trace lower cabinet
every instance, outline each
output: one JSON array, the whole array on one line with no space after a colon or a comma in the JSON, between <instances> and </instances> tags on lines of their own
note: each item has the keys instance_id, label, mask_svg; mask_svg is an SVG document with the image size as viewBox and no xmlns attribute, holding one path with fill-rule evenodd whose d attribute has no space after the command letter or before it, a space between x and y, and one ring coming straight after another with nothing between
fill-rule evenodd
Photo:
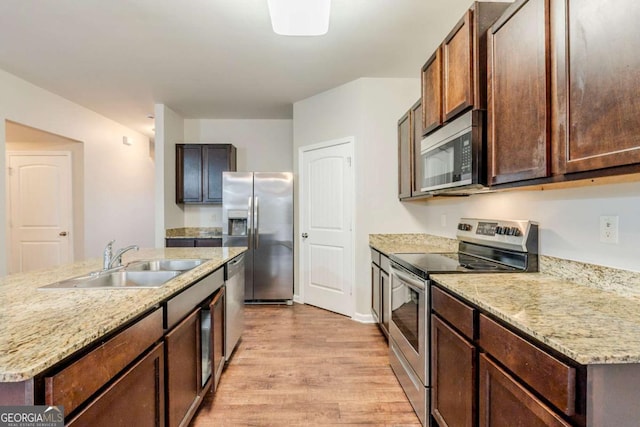
<instances>
[{"instance_id":1,"label":"lower cabinet","mask_svg":"<svg viewBox=\"0 0 640 427\"><path fill-rule=\"evenodd\" d=\"M200 349L200 308L190 315L165 336L166 354L166 392L168 405L167 410L167 426L173 426L186 425L197 409L198 397L201 388L200 375L201 360Z\"/></svg>"},{"instance_id":2,"label":"lower cabinet","mask_svg":"<svg viewBox=\"0 0 640 427\"><path fill-rule=\"evenodd\" d=\"M480 427L517 426L540 427L567 427L572 425L565 421L506 372L484 354L480 354L479 371L480 394L479 399Z\"/></svg>"},{"instance_id":3,"label":"lower cabinet","mask_svg":"<svg viewBox=\"0 0 640 427\"><path fill-rule=\"evenodd\" d=\"M372 248L371 253L372 260L371 265L371 292L372 296L371 303L371 310L375 319L385 336L388 338L389 324L391 313L390 306L391 290L389 274L389 258L385 255Z\"/></svg>"},{"instance_id":4,"label":"lower cabinet","mask_svg":"<svg viewBox=\"0 0 640 427\"><path fill-rule=\"evenodd\" d=\"M164 347L162 343L153 348L148 354L121 375L115 382L96 398L83 410L68 422L68 426L80 426L105 427L122 426L159 427L165 425L164 388L163 380L164 360Z\"/></svg>"},{"instance_id":5,"label":"lower cabinet","mask_svg":"<svg viewBox=\"0 0 640 427\"><path fill-rule=\"evenodd\" d=\"M432 359L432 414L440 427L473 427L475 423L476 406L475 402L476 388L475 384L476 366L476 347L434 315L432 315L432 340L433 344Z\"/></svg>"},{"instance_id":6,"label":"lower cabinet","mask_svg":"<svg viewBox=\"0 0 640 427\"><path fill-rule=\"evenodd\" d=\"M525 426L530 427L586 426L586 396L583 388L586 383L586 372L574 362L561 360L528 339L510 330L500 322L490 318L473 305L436 286L431 286L432 317L431 362L432 392L431 415L439 427L498 427Z\"/></svg>"}]
</instances>

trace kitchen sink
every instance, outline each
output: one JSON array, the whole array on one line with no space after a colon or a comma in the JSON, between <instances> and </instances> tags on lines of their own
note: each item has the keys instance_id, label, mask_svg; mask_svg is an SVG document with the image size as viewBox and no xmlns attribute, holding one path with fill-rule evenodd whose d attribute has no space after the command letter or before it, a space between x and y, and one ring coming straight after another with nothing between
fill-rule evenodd
<instances>
[{"instance_id":1,"label":"kitchen sink","mask_svg":"<svg viewBox=\"0 0 640 427\"><path fill-rule=\"evenodd\" d=\"M158 288L177 276L200 265L209 260L205 259L160 259L154 260L134 261L126 266L111 270L94 272L86 275L74 277L41 287L40 289L133 289Z\"/></svg>"},{"instance_id":2,"label":"kitchen sink","mask_svg":"<svg viewBox=\"0 0 640 427\"><path fill-rule=\"evenodd\" d=\"M190 270L209 260L205 259L160 259L156 260L136 261L129 264L125 267L125 271L178 271L182 272Z\"/></svg>"},{"instance_id":3,"label":"kitchen sink","mask_svg":"<svg viewBox=\"0 0 640 427\"><path fill-rule=\"evenodd\" d=\"M157 288L184 272L178 271L133 271L119 270L86 276L82 276L69 279L47 285L41 288L68 288L75 289L106 288L110 289L123 288Z\"/></svg>"}]
</instances>

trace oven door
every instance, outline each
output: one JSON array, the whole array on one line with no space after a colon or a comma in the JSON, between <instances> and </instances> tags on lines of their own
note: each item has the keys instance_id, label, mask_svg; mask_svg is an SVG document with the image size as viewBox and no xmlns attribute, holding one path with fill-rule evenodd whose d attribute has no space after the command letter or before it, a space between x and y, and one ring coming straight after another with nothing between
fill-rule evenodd
<instances>
[{"instance_id":1,"label":"oven door","mask_svg":"<svg viewBox=\"0 0 640 427\"><path fill-rule=\"evenodd\" d=\"M429 338L429 317L427 313L429 294L424 280L412 274L396 264L392 264L390 269L392 290L391 303L391 309L390 334L402 354L424 386L429 386L428 356Z\"/></svg>"}]
</instances>

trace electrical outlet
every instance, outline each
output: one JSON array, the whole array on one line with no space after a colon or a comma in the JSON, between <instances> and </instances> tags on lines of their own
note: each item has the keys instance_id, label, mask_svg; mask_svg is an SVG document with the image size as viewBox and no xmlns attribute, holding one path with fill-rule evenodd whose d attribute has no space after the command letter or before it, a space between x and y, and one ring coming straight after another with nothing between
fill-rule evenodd
<instances>
[{"instance_id":1,"label":"electrical outlet","mask_svg":"<svg viewBox=\"0 0 640 427\"><path fill-rule=\"evenodd\" d=\"M600 216L600 242L605 243L611 243L618 244L618 234L619 216Z\"/></svg>"}]
</instances>

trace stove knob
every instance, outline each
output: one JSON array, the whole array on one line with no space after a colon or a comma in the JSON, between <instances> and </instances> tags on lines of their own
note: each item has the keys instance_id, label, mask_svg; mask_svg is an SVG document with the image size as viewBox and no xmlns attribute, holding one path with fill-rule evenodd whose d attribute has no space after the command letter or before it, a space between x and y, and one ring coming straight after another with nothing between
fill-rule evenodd
<instances>
[{"instance_id":1,"label":"stove knob","mask_svg":"<svg viewBox=\"0 0 640 427\"><path fill-rule=\"evenodd\" d=\"M459 223L457 229L463 231L471 231L472 229L472 225L464 223Z\"/></svg>"},{"instance_id":2,"label":"stove knob","mask_svg":"<svg viewBox=\"0 0 640 427\"><path fill-rule=\"evenodd\" d=\"M497 226L495 232L498 235L502 235L504 232L504 230L502 226Z\"/></svg>"},{"instance_id":3,"label":"stove knob","mask_svg":"<svg viewBox=\"0 0 640 427\"><path fill-rule=\"evenodd\" d=\"M515 236L520 236L521 234L521 232L519 228L515 227L513 227L512 231L513 231L512 235Z\"/></svg>"}]
</instances>

